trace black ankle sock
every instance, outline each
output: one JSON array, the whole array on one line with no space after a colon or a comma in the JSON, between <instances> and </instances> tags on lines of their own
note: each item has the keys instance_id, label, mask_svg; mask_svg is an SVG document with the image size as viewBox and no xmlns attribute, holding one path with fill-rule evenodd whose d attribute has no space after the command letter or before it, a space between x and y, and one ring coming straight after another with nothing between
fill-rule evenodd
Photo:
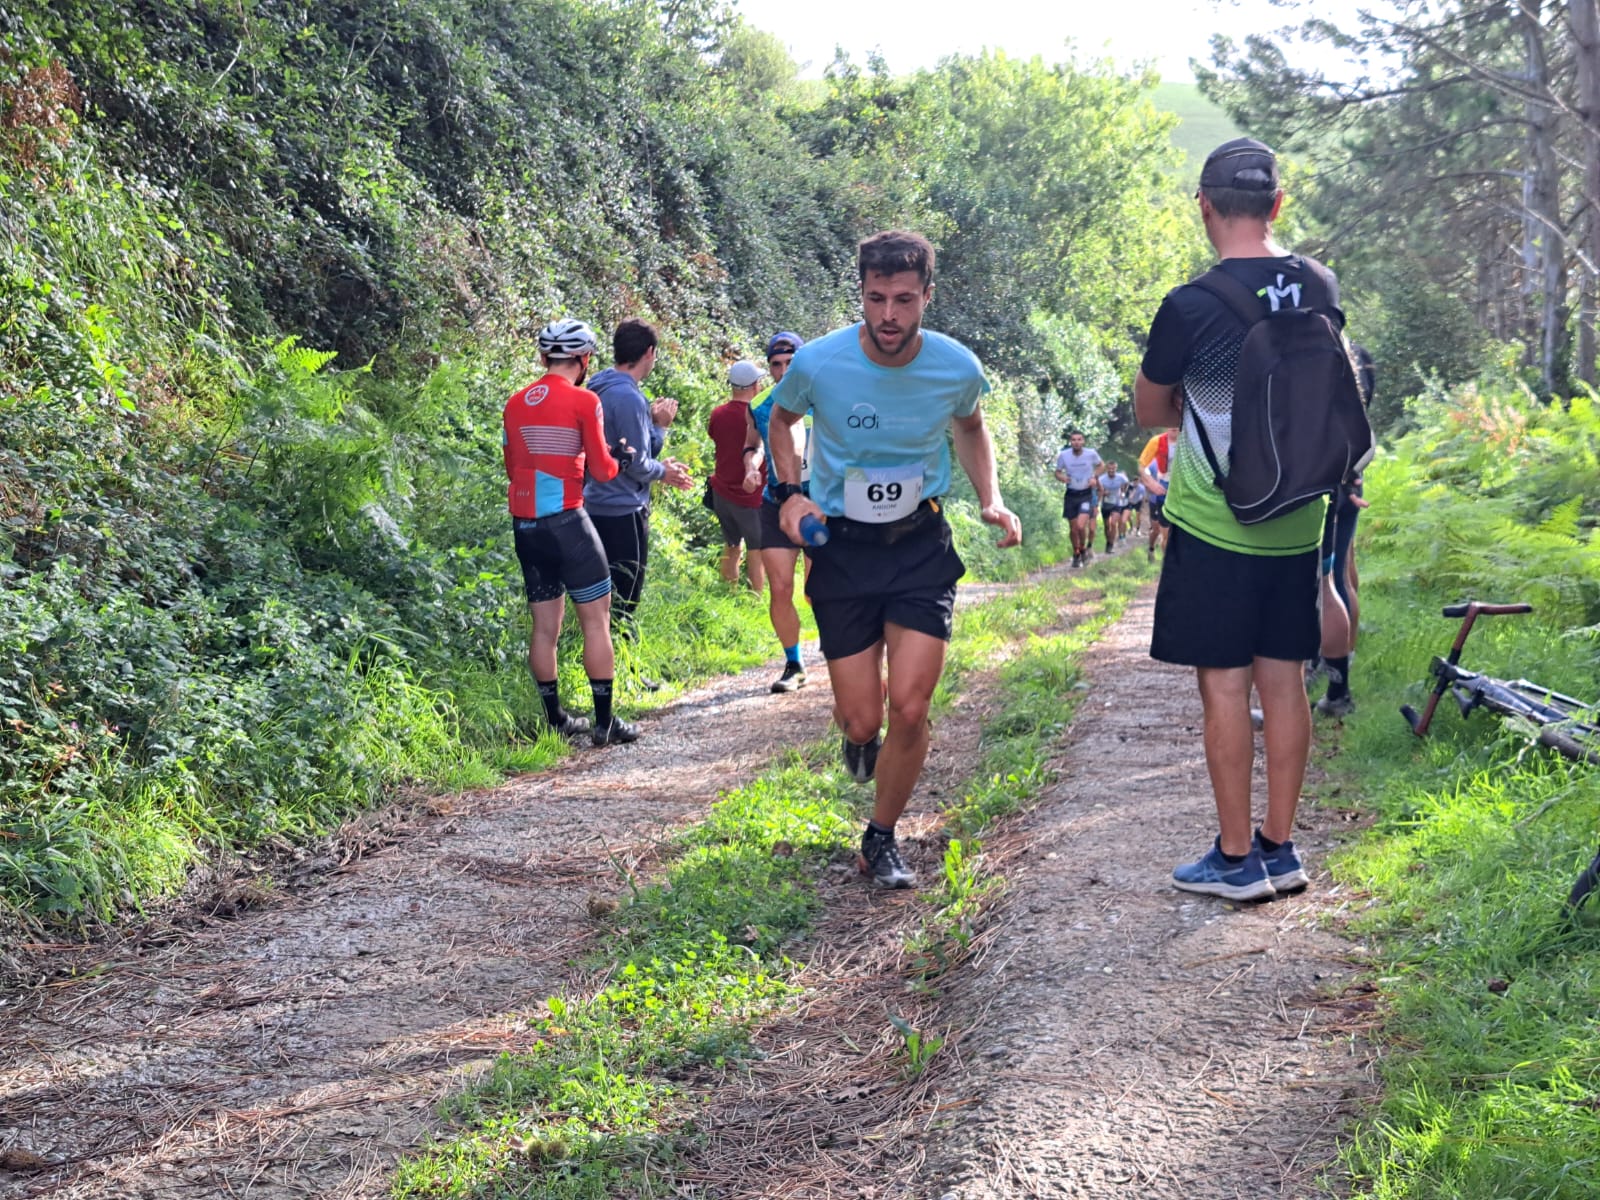
<instances>
[{"instance_id":1,"label":"black ankle sock","mask_svg":"<svg viewBox=\"0 0 1600 1200\"><path fill-rule=\"evenodd\" d=\"M884 828L874 821L869 819L866 826L866 833L869 835L875 835L880 837L887 836L892 836L894 831L892 827L888 828Z\"/></svg>"},{"instance_id":2,"label":"black ankle sock","mask_svg":"<svg viewBox=\"0 0 1600 1200\"><path fill-rule=\"evenodd\" d=\"M558 681L535 680L540 698L543 704L548 722L552 725L559 725L565 720L567 715L562 706L559 695Z\"/></svg>"},{"instance_id":3,"label":"black ankle sock","mask_svg":"<svg viewBox=\"0 0 1600 1200\"><path fill-rule=\"evenodd\" d=\"M1237 865L1244 862L1248 855L1230 855L1221 851L1219 847L1219 852L1226 863L1230 865Z\"/></svg>"},{"instance_id":4,"label":"black ankle sock","mask_svg":"<svg viewBox=\"0 0 1600 1200\"><path fill-rule=\"evenodd\" d=\"M1325 657L1323 661L1329 678L1327 697L1331 700L1344 698L1349 695L1349 655L1334 657Z\"/></svg>"},{"instance_id":5,"label":"black ankle sock","mask_svg":"<svg viewBox=\"0 0 1600 1200\"><path fill-rule=\"evenodd\" d=\"M597 730L604 729L610 725L612 718L612 679L601 679L589 678L594 706L594 725Z\"/></svg>"},{"instance_id":6,"label":"black ankle sock","mask_svg":"<svg viewBox=\"0 0 1600 1200\"><path fill-rule=\"evenodd\" d=\"M1258 828L1257 833L1257 839L1262 849L1267 852L1271 852L1280 848L1283 843L1276 842L1267 838Z\"/></svg>"}]
</instances>

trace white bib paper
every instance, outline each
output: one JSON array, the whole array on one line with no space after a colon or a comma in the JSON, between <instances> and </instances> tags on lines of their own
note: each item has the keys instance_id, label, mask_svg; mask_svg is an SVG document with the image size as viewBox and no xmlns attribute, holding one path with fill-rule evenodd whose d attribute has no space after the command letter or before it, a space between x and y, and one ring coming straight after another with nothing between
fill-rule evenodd
<instances>
[{"instance_id":1,"label":"white bib paper","mask_svg":"<svg viewBox=\"0 0 1600 1200\"><path fill-rule=\"evenodd\" d=\"M847 467L844 484L845 516L851 520L875 524L893 522L909 516L916 510L921 499L924 467L920 462L906 465L878 468Z\"/></svg>"}]
</instances>

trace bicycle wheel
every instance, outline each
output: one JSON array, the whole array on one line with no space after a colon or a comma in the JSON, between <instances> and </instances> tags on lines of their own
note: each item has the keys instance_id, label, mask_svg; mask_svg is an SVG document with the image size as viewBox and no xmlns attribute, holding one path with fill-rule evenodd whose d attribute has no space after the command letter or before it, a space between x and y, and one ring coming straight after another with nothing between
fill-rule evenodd
<instances>
[{"instance_id":1,"label":"bicycle wheel","mask_svg":"<svg viewBox=\"0 0 1600 1200\"><path fill-rule=\"evenodd\" d=\"M1546 727L1540 730L1539 739L1540 743L1555 750L1568 758L1593 765L1600 765L1600 744L1580 726L1578 731L1570 732L1554 727Z\"/></svg>"},{"instance_id":2,"label":"bicycle wheel","mask_svg":"<svg viewBox=\"0 0 1600 1200\"><path fill-rule=\"evenodd\" d=\"M1569 911L1574 913L1584 905L1600 883L1600 853L1597 853L1584 870L1580 873L1571 890L1566 902Z\"/></svg>"}]
</instances>

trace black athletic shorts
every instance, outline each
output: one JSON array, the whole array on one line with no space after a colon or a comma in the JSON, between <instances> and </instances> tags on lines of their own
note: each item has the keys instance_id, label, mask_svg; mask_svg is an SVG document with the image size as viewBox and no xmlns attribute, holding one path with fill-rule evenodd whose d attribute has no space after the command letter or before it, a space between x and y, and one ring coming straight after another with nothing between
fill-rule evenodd
<instances>
[{"instance_id":1,"label":"black athletic shorts","mask_svg":"<svg viewBox=\"0 0 1600 1200\"><path fill-rule=\"evenodd\" d=\"M1152 495L1148 498L1150 518L1153 522L1168 528L1169 523L1165 517L1164 510L1165 496L1158 496Z\"/></svg>"},{"instance_id":2,"label":"black athletic shorts","mask_svg":"<svg viewBox=\"0 0 1600 1200\"><path fill-rule=\"evenodd\" d=\"M759 511L760 527L760 548L765 549L788 549L798 551L803 549L802 545L791 540L782 530L779 519L780 507L771 501L764 498Z\"/></svg>"},{"instance_id":3,"label":"black athletic shorts","mask_svg":"<svg viewBox=\"0 0 1600 1200\"><path fill-rule=\"evenodd\" d=\"M1155 602L1151 656L1159 661L1195 667L1232 668L1248 666L1256 657L1295 661L1316 657L1320 644L1320 556L1317 548L1290 556L1251 555L1218 548L1176 526L1171 526Z\"/></svg>"},{"instance_id":4,"label":"black athletic shorts","mask_svg":"<svg viewBox=\"0 0 1600 1200\"><path fill-rule=\"evenodd\" d=\"M829 519L830 539L825 546L805 548L812 565L804 590L811 601L824 659L845 658L871 648L884 637L885 625L893 624L948 641L952 632L955 590L966 568L953 545L950 528L940 511L920 509L915 530L891 542L873 539L877 528L833 518Z\"/></svg>"},{"instance_id":5,"label":"black athletic shorts","mask_svg":"<svg viewBox=\"0 0 1600 1200\"><path fill-rule=\"evenodd\" d=\"M1063 519L1070 520L1083 515L1093 516L1094 498L1093 489L1067 489L1064 495L1063 510Z\"/></svg>"},{"instance_id":6,"label":"black athletic shorts","mask_svg":"<svg viewBox=\"0 0 1600 1200\"><path fill-rule=\"evenodd\" d=\"M579 508L536 520L513 518L513 527L516 551L523 573L526 597L531 604L558 599L569 592L576 603L584 603L600 599L610 593L612 585L608 562L603 547L586 511Z\"/></svg>"}]
</instances>

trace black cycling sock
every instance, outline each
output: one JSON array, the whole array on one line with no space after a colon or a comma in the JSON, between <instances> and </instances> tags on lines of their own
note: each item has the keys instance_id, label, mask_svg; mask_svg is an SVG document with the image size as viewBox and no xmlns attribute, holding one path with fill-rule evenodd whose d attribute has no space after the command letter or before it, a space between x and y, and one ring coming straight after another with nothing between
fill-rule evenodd
<instances>
[{"instance_id":1,"label":"black cycling sock","mask_svg":"<svg viewBox=\"0 0 1600 1200\"><path fill-rule=\"evenodd\" d=\"M560 700L558 680L545 681L536 679L536 684L540 698L543 704L548 722L552 725L560 725L567 717Z\"/></svg>"},{"instance_id":2,"label":"black cycling sock","mask_svg":"<svg viewBox=\"0 0 1600 1200\"><path fill-rule=\"evenodd\" d=\"M1219 846L1219 853L1224 861L1230 865L1237 865L1243 863L1249 855L1242 855L1234 856L1221 851Z\"/></svg>"},{"instance_id":3,"label":"black cycling sock","mask_svg":"<svg viewBox=\"0 0 1600 1200\"><path fill-rule=\"evenodd\" d=\"M1265 851L1269 853L1275 851L1281 847L1283 843L1276 842L1266 837L1262 831L1258 829L1256 834L1260 847Z\"/></svg>"},{"instance_id":4,"label":"black cycling sock","mask_svg":"<svg viewBox=\"0 0 1600 1200\"><path fill-rule=\"evenodd\" d=\"M594 727L598 730L604 729L610 725L612 718L612 679L597 679L590 677L589 682L593 696L594 710Z\"/></svg>"},{"instance_id":5,"label":"black cycling sock","mask_svg":"<svg viewBox=\"0 0 1600 1200\"><path fill-rule=\"evenodd\" d=\"M894 831L893 827L885 828L879 825L876 821L869 819L866 825L866 830L867 834L881 837L886 836L891 836Z\"/></svg>"},{"instance_id":6,"label":"black cycling sock","mask_svg":"<svg viewBox=\"0 0 1600 1200\"><path fill-rule=\"evenodd\" d=\"M1341 699L1349 695L1349 655L1333 657L1323 657L1323 663L1328 674L1329 684L1326 697L1331 700Z\"/></svg>"}]
</instances>

